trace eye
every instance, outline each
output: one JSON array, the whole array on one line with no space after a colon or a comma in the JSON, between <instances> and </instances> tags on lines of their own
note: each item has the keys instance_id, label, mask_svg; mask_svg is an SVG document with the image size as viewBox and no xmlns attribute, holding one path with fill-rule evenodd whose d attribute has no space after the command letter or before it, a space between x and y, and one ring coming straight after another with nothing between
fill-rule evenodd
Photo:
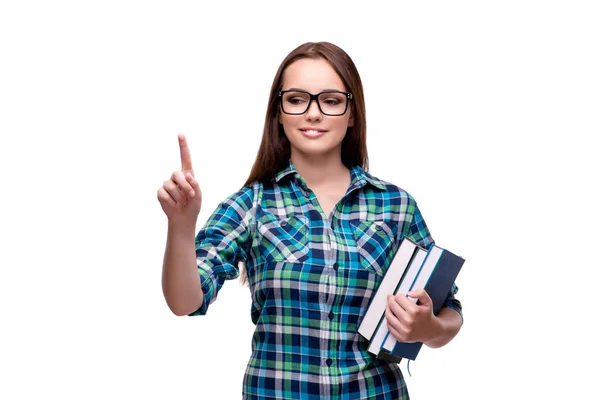
<instances>
[{"instance_id":1,"label":"eye","mask_svg":"<svg viewBox=\"0 0 600 400\"><path fill-rule=\"evenodd\" d=\"M338 105L342 102L339 99L335 98L326 98L328 99L324 99L323 102L324 104L333 106Z\"/></svg>"},{"instance_id":2,"label":"eye","mask_svg":"<svg viewBox=\"0 0 600 400\"><path fill-rule=\"evenodd\" d=\"M305 102L305 99L300 97L292 97L287 99L287 102L293 105L297 105L302 103Z\"/></svg>"}]
</instances>

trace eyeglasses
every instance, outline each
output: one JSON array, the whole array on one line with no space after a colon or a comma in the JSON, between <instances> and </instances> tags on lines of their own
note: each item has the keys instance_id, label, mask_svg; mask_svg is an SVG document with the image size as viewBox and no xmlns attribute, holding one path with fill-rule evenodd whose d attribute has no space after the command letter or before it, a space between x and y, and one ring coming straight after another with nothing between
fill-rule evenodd
<instances>
[{"instance_id":1,"label":"eyeglasses","mask_svg":"<svg viewBox=\"0 0 600 400\"><path fill-rule=\"evenodd\" d=\"M328 116L340 116L346 113L349 101L353 97L351 93L334 90L326 90L317 94L312 94L308 92L300 90L287 90L279 92L279 97L282 110L285 114L296 115L304 114L309 108L313 100L316 100L321 113Z\"/></svg>"}]
</instances>

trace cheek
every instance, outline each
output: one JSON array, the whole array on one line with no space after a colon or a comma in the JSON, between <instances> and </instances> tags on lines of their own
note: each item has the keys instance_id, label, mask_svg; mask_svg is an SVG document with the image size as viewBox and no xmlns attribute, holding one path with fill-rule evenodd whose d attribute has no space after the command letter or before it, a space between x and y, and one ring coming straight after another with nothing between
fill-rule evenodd
<instances>
[{"instance_id":1,"label":"cheek","mask_svg":"<svg viewBox=\"0 0 600 400\"><path fill-rule=\"evenodd\" d=\"M279 123L282 125L285 132L289 132L292 127L295 126L296 122L295 122L293 117L285 114L280 114L279 119Z\"/></svg>"},{"instance_id":2,"label":"cheek","mask_svg":"<svg viewBox=\"0 0 600 400\"><path fill-rule=\"evenodd\" d=\"M352 126L351 124L352 120L347 118L344 118L336 125L339 131L346 133L347 128Z\"/></svg>"}]
</instances>

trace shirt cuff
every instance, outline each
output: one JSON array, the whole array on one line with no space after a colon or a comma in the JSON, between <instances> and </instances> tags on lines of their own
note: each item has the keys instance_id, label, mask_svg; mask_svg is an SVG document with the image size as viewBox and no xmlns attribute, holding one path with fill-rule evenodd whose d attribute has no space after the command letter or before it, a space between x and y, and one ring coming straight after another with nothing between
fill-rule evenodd
<instances>
[{"instance_id":1,"label":"shirt cuff","mask_svg":"<svg viewBox=\"0 0 600 400\"><path fill-rule=\"evenodd\" d=\"M455 298L451 298L446 301L445 306L456 311L460 315L461 319L461 327L464 322L462 311L462 306L459 300Z\"/></svg>"},{"instance_id":2,"label":"shirt cuff","mask_svg":"<svg viewBox=\"0 0 600 400\"><path fill-rule=\"evenodd\" d=\"M213 300L215 290L214 279L213 275L209 272L199 267L198 271L199 273L199 277L201 284L201 289L204 295L203 298L203 302L200 308L192 313L188 314L190 316L205 315L207 311L208 307Z\"/></svg>"}]
</instances>

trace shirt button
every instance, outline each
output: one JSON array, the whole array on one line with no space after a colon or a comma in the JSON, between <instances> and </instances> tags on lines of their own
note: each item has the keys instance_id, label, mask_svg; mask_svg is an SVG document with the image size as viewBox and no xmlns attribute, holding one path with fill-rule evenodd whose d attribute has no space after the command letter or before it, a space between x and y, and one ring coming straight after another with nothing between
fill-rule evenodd
<instances>
[{"instance_id":1,"label":"shirt button","mask_svg":"<svg viewBox=\"0 0 600 400\"><path fill-rule=\"evenodd\" d=\"M384 228L380 225L378 225L374 228L378 231L380 231Z\"/></svg>"},{"instance_id":2,"label":"shirt button","mask_svg":"<svg viewBox=\"0 0 600 400\"><path fill-rule=\"evenodd\" d=\"M287 226L287 220L286 222L285 220L281 222L280 225L280 226L284 227Z\"/></svg>"},{"instance_id":3,"label":"shirt button","mask_svg":"<svg viewBox=\"0 0 600 400\"><path fill-rule=\"evenodd\" d=\"M330 366L331 366L333 361L331 359L327 359L326 362L327 365Z\"/></svg>"},{"instance_id":4,"label":"shirt button","mask_svg":"<svg viewBox=\"0 0 600 400\"><path fill-rule=\"evenodd\" d=\"M333 320L334 316L334 313L333 312L329 312L328 316L330 320Z\"/></svg>"},{"instance_id":5,"label":"shirt button","mask_svg":"<svg viewBox=\"0 0 600 400\"><path fill-rule=\"evenodd\" d=\"M336 261L336 264L335 262L333 266L334 270L335 270L337 271L339 267L339 265Z\"/></svg>"}]
</instances>

